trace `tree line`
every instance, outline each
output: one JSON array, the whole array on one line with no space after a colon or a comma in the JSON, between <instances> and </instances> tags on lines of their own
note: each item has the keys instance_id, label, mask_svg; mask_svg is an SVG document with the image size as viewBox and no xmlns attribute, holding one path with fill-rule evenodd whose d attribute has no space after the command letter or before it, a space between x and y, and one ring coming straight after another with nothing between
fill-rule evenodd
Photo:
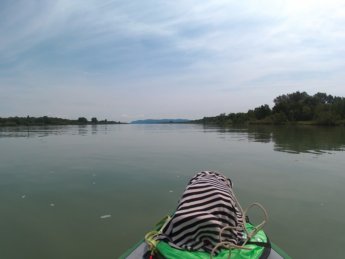
<instances>
[{"instance_id":1,"label":"tree line","mask_svg":"<svg viewBox=\"0 0 345 259\"><path fill-rule=\"evenodd\" d=\"M203 119L195 121L199 123L214 124L283 124L292 123L322 125L345 125L345 98L336 96L329 95L325 93L317 93L313 95L310 95L305 92L297 92L281 95L274 99L274 106L271 108L266 104L260 106L253 109L248 110L248 112L232 113L227 114L223 113L217 116L211 117L204 117Z\"/></svg>"},{"instance_id":2,"label":"tree line","mask_svg":"<svg viewBox=\"0 0 345 259\"><path fill-rule=\"evenodd\" d=\"M15 117L1 118L0 116L0 126L30 126L53 125L83 125L94 124L92 125L101 124L121 124L121 122L111 121L106 120L108 119L100 120L99 120L95 117L91 118L90 122L87 118L83 117L79 117L77 120L60 118L54 117L42 116L44 117L32 117L28 116L26 117Z\"/></svg>"}]
</instances>

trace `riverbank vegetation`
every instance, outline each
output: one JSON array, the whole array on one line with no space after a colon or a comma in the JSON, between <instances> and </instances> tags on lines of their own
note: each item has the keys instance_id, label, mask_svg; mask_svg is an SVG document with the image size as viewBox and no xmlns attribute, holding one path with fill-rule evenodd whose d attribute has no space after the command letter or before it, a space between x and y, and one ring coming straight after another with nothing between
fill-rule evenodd
<instances>
[{"instance_id":1,"label":"riverbank vegetation","mask_svg":"<svg viewBox=\"0 0 345 259\"><path fill-rule=\"evenodd\" d=\"M104 120L99 120L95 117L91 118L90 122L87 118L83 117L80 117L76 120L71 119L67 119L52 117L45 116L41 117L32 117L28 116L26 117L15 117L1 118L0 116L0 126L33 126L56 125L86 125L90 124L94 125L101 124L121 124L121 122L112 121Z\"/></svg>"},{"instance_id":2,"label":"riverbank vegetation","mask_svg":"<svg viewBox=\"0 0 345 259\"><path fill-rule=\"evenodd\" d=\"M296 124L319 125L345 125L345 98L329 95L325 93L318 93L314 95L310 95L305 92L300 92L298 91L293 93L279 96L274 99L274 106L271 108L266 104L260 106L242 113L231 113L227 114L223 113L217 116L211 117L205 117L200 120L196 120L195 122L199 123L225 125L228 124Z\"/></svg>"}]
</instances>

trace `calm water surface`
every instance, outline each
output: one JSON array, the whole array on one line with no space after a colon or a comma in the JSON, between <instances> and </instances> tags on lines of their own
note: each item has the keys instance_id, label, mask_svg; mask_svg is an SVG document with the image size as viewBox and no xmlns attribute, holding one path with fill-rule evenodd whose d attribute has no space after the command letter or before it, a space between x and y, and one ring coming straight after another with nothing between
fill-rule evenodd
<instances>
[{"instance_id":1,"label":"calm water surface","mask_svg":"<svg viewBox=\"0 0 345 259\"><path fill-rule=\"evenodd\" d=\"M295 258L344 258L343 249L345 242L343 231L345 227L345 128L290 127L217 128L197 125L100 125L94 126L37 127L33 128L0 128L0 257L5 259L38 258L63 259L86 258L116 258L134 243L143 237L161 217L173 211L190 177L200 170L219 170L233 180L235 191L243 206L255 201L261 202L269 211L270 219L266 229L271 239Z\"/></svg>"}]
</instances>

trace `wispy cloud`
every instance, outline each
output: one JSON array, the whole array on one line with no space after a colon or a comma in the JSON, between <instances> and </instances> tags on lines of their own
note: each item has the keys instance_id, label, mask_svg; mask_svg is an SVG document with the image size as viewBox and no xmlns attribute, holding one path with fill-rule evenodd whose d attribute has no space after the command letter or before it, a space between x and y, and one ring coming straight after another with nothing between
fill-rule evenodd
<instances>
[{"instance_id":1,"label":"wispy cloud","mask_svg":"<svg viewBox=\"0 0 345 259\"><path fill-rule=\"evenodd\" d=\"M113 119L123 119L123 113L128 117L142 116L153 117L172 116L196 118L214 113L238 111L271 101L276 95L297 90L322 91L345 96L344 80L345 58L345 5L341 0L287 1L277 0L253 1L206 0L152 1L106 1L86 0L20 1L0 1L0 92L2 116L30 113L38 116L47 111L53 114L104 116Z\"/></svg>"}]
</instances>

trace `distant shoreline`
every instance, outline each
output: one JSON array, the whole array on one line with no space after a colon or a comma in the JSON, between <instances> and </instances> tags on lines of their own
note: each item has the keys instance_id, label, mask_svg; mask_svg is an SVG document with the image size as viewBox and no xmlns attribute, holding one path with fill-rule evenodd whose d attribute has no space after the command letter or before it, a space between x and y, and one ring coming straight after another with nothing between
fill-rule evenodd
<instances>
[{"instance_id":1,"label":"distant shoreline","mask_svg":"<svg viewBox=\"0 0 345 259\"><path fill-rule=\"evenodd\" d=\"M230 114L222 113L217 116L209 117L205 117L194 122L205 124L224 125L248 125L252 124L257 125L304 125L327 126L341 126L345 125L345 98L343 97L329 95L325 93L318 93L311 95L305 92L297 92L281 95L274 99L274 105L272 108L265 104L253 109L249 109L247 112L229 113Z\"/></svg>"},{"instance_id":2,"label":"distant shoreline","mask_svg":"<svg viewBox=\"0 0 345 259\"><path fill-rule=\"evenodd\" d=\"M273 122L263 121L252 121L241 123L237 123L227 122L223 123L215 122L203 122L200 120L196 121L188 122L194 124L213 125L222 127L233 126L252 126L259 125L266 126L264 125L271 126L316 126L337 127L341 127L345 126L345 121L343 120L334 122L331 124L323 124L319 122L315 121L297 121L281 123L278 124Z\"/></svg>"},{"instance_id":3,"label":"distant shoreline","mask_svg":"<svg viewBox=\"0 0 345 259\"><path fill-rule=\"evenodd\" d=\"M109 121L105 119L103 120L99 120L95 117L92 118L91 121L88 120L84 117L80 117L76 120L70 119L65 119L61 118L44 116L42 117L32 117L29 116L25 117L10 117L4 118L0 117L0 127L4 127L27 126L47 126L82 125L105 125L124 124L128 124L123 122Z\"/></svg>"},{"instance_id":4,"label":"distant shoreline","mask_svg":"<svg viewBox=\"0 0 345 259\"><path fill-rule=\"evenodd\" d=\"M72 123L62 124L0 124L0 127L25 127L48 126L83 126L94 125L92 126L99 125L125 125L130 123L120 122L122 123L103 123L91 124L93 123L81 124Z\"/></svg>"}]
</instances>

